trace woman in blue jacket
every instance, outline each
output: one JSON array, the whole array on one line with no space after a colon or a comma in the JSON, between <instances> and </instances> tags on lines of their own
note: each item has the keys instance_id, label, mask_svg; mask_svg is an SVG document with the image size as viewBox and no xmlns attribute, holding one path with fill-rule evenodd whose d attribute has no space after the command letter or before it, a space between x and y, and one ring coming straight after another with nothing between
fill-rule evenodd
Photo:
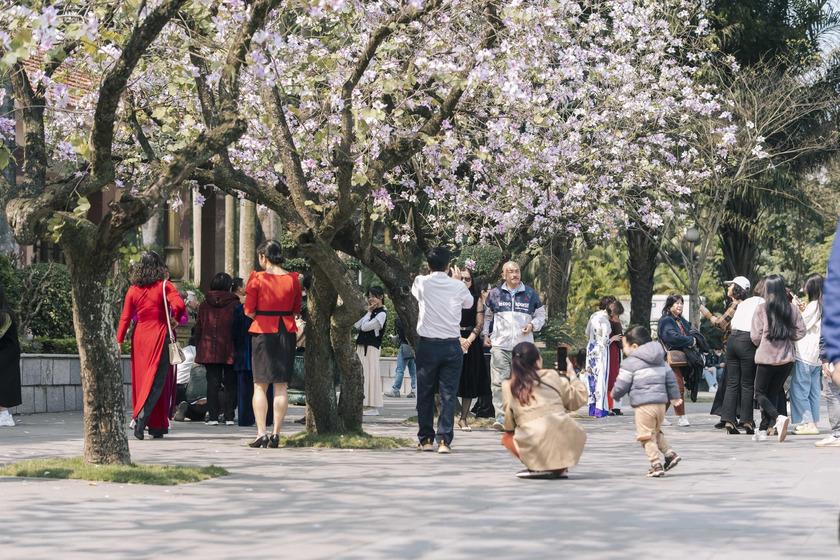
<instances>
[{"instance_id":1,"label":"woman in blue jacket","mask_svg":"<svg viewBox=\"0 0 840 560\"><path fill-rule=\"evenodd\" d=\"M676 294L672 294L667 298L663 312L658 324L658 337L668 351L675 350L684 350L692 347L697 343L690 333L691 326L682 315L684 304L683 296ZM680 394L680 398L684 402L674 408L680 426L690 426L689 420L685 415L685 407L684 400L685 386L684 379L685 367L671 365L676 378Z\"/></svg>"}]
</instances>

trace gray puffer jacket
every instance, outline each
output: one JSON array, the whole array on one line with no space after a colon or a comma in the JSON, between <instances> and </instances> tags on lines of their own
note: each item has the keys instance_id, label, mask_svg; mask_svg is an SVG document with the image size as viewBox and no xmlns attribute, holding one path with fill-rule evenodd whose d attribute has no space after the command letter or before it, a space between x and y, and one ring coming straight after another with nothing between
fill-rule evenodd
<instances>
[{"instance_id":1,"label":"gray puffer jacket","mask_svg":"<svg viewBox=\"0 0 840 560\"><path fill-rule=\"evenodd\" d=\"M680 398L679 392L675 376L665 359L665 350L659 342L653 341L640 346L631 356L623 361L612 392L613 399L618 399L629 393L631 406L635 407L647 404L666 404L671 400Z\"/></svg>"}]
</instances>

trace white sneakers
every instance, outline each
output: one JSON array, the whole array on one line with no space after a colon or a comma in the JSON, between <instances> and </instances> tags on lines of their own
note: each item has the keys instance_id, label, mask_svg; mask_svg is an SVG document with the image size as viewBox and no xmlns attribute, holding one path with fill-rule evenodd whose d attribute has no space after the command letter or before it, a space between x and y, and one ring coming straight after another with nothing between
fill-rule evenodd
<instances>
[{"instance_id":1,"label":"white sneakers","mask_svg":"<svg viewBox=\"0 0 840 560\"><path fill-rule=\"evenodd\" d=\"M784 415L779 415L776 422L774 426L776 430L778 437L778 442L783 442L786 437L790 422L790 418Z\"/></svg>"},{"instance_id":2,"label":"white sneakers","mask_svg":"<svg viewBox=\"0 0 840 560\"><path fill-rule=\"evenodd\" d=\"M836 436L832 434L821 440L815 443L815 447L840 447L840 437Z\"/></svg>"},{"instance_id":3,"label":"white sneakers","mask_svg":"<svg viewBox=\"0 0 840 560\"><path fill-rule=\"evenodd\" d=\"M668 418L664 418L666 419L663 419L662 426L667 426L665 427L672 426L672 424Z\"/></svg>"},{"instance_id":4,"label":"white sneakers","mask_svg":"<svg viewBox=\"0 0 840 560\"><path fill-rule=\"evenodd\" d=\"M684 415L685 416L679 416L678 419L678 425L681 427L686 427L690 426L690 423L688 418Z\"/></svg>"},{"instance_id":5,"label":"white sneakers","mask_svg":"<svg viewBox=\"0 0 840 560\"><path fill-rule=\"evenodd\" d=\"M7 408L0 412L0 427L13 427L16 425L12 415Z\"/></svg>"},{"instance_id":6,"label":"white sneakers","mask_svg":"<svg viewBox=\"0 0 840 560\"><path fill-rule=\"evenodd\" d=\"M768 436L765 430L756 430L754 434L752 436L752 441L759 442L766 441Z\"/></svg>"},{"instance_id":7,"label":"white sneakers","mask_svg":"<svg viewBox=\"0 0 840 560\"><path fill-rule=\"evenodd\" d=\"M794 435L819 435L819 430L815 423L811 422L797 425L794 429L793 432Z\"/></svg>"}]
</instances>

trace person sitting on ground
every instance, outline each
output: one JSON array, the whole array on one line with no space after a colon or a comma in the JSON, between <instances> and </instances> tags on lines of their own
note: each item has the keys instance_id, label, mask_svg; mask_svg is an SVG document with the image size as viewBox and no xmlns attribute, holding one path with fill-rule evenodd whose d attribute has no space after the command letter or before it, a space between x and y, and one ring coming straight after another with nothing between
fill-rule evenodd
<instances>
[{"instance_id":1,"label":"person sitting on ground","mask_svg":"<svg viewBox=\"0 0 840 560\"><path fill-rule=\"evenodd\" d=\"M203 421L206 414L206 397L202 395L198 396L190 393L190 384L192 379L194 389L196 384L193 378L197 375L206 376L205 366L195 364L196 346L196 340L193 333L189 340L189 344L183 348L185 359L182 363L177 365L176 390L176 398L177 406L173 421ZM204 386L206 387L206 380Z\"/></svg>"},{"instance_id":2,"label":"person sitting on ground","mask_svg":"<svg viewBox=\"0 0 840 560\"><path fill-rule=\"evenodd\" d=\"M666 410L666 406L669 401L676 407L682 405L682 400L674 372L666 363L664 349L660 343L653 342L649 331L645 327L637 326L632 328L625 334L623 349L626 359L622 364L613 392L613 398L619 398L629 393L630 403L634 410L637 441L641 443L651 464L647 477L661 477L679 463L681 458L668 444L661 429ZM661 460L660 453L664 456L664 467Z\"/></svg>"},{"instance_id":3,"label":"person sitting on ground","mask_svg":"<svg viewBox=\"0 0 840 560\"><path fill-rule=\"evenodd\" d=\"M578 463L586 441L586 433L568 414L584 405L588 399L588 391L585 384L577 379L570 361L566 360L565 371L559 372L552 369L542 369L542 359L536 346L529 342L521 342L512 349L511 378L502 382L505 433L502 438L503 445L528 468L516 474L520 478L565 478L568 469Z\"/></svg>"}]
</instances>

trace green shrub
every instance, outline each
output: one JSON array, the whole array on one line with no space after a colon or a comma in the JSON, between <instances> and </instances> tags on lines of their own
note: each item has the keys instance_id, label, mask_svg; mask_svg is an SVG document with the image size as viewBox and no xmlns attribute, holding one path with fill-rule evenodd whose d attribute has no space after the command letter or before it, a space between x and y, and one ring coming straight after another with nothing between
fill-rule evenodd
<instances>
[{"instance_id":1,"label":"green shrub","mask_svg":"<svg viewBox=\"0 0 840 560\"><path fill-rule=\"evenodd\" d=\"M6 294L7 299L15 311L19 312L20 292L20 282L17 275L17 272L12 259L8 255L0 254L0 282Z\"/></svg>"},{"instance_id":2,"label":"green shrub","mask_svg":"<svg viewBox=\"0 0 840 560\"><path fill-rule=\"evenodd\" d=\"M488 276L495 271L503 257L503 251L496 246L488 245L470 245L462 248L456 262L460 266L465 266L466 260L471 260L475 261L475 269L471 272L485 283L494 284L499 279Z\"/></svg>"},{"instance_id":3,"label":"green shrub","mask_svg":"<svg viewBox=\"0 0 840 560\"><path fill-rule=\"evenodd\" d=\"M60 338L56 339L50 338L36 338L32 340L21 339L21 352L27 354L78 354L78 347L75 338ZM130 355L131 351L131 342L128 340L121 345L121 355Z\"/></svg>"},{"instance_id":4,"label":"green shrub","mask_svg":"<svg viewBox=\"0 0 840 560\"><path fill-rule=\"evenodd\" d=\"M19 303L20 330L25 333L28 329L35 337L56 338L69 338L74 336L72 313L71 286L69 271L65 265L57 263L36 263L15 272L20 286L19 302L26 302L26 306Z\"/></svg>"}]
</instances>

